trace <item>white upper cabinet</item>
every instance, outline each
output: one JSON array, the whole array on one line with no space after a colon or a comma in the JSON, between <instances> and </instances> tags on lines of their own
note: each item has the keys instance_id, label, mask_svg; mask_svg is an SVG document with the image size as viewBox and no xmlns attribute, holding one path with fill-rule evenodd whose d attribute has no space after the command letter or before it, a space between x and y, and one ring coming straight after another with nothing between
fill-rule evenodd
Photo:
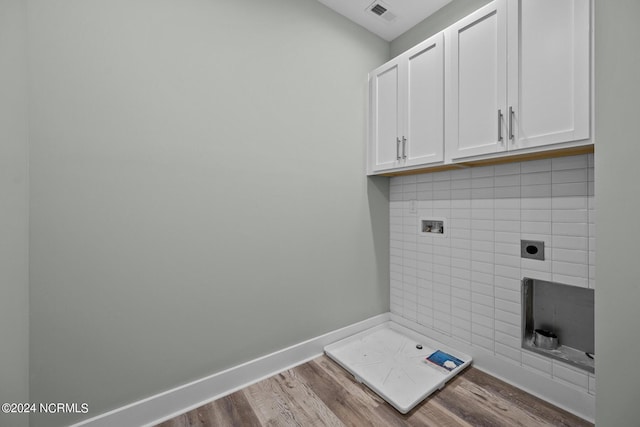
<instances>
[{"instance_id":1,"label":"white upper cabinet","mask_svg":"<svg viewBox=\"0 0 640 427\"><path fill-rule=\"evenodd\" d=\"M591 0L495 0L369 74L370 118L368 153L368 174L385 173L502 157L515 153L522 154L592 145L591 132Z\"/></svg>"},{"instance_id":2,"label":"white upper cabinet","mask_svg":"<svg viewBox=\"0 0 640 427\"><path fill-rule=\"evenodd\" d=\"M395 59L370 73L371 132L369 148L369 173L391 169L422 165L428 165L443 161L444 143L444 57L443 34L440 33L406 52Z\"/></svg>"},{"instance_id":3,"label":"white upper cabinet","mask_svg":"<svg viewBox=\"0 0 640 427\"><path fill-rule=\"evenodd\" d=\"M447 73L446 156L448 161L500 152L545 146L589 139L590 131L590 0L496 0L447 29Z\"/></svg>"},{"instance_id":4,"label":"white upper cabinet","mask_svg":"<svg viewBox=\"0 0 640 427\"><path fill-rule=\"evenodd\" d=\"M404 55L406 67L406 86L403 91L406 97L403 104L406 108L404 116L404 129L403 136L406 140L406 159L405 166L425 165L443 161L444 145L444 59L443 34L441 33L408 51Z\"/></svg>"},{"instance_id":5,"label":"white upper cabinet","mask_svg":"<svg viewBox=\"0 0 640 427\"><path fill-rule=\"evenodd\" d=\"M399 136L402 132L400 124L401 117L399 96L400 92L400 78L399 61L395 60L373 71L370 75L371 129L369 148L370 172L393 168L397 166L401 158L400 149L401 142Z\"/></svg>"},{"instance_id":6,"label":"white upper cabinet","mask_svg":"<svg viewBox=\"0 0 640 427\"><path fill-rule=\"evenodd\" d=\"M447 48L446 52L447 68L446 100L447 104L446 121L446 135L447 141L446 152L447 160L451 160L506 150L504 121L507 105L507 62L506 23L507 17L506 0L496 0L458 22L446 30Z\"/></svg>"},{"instance_id":7,"label":"white upper cabinet","mask_svg":"<svg viewBox=\"0 0 640 427\"><path fill-rule=\"evenodd\" d=\"M514 0L509 3L509 30L508 73L509 77L508 102L510 109L510 148L518 149L586 139L590 138L590 21L589 0Z\"/></svg>"}]
</instances>

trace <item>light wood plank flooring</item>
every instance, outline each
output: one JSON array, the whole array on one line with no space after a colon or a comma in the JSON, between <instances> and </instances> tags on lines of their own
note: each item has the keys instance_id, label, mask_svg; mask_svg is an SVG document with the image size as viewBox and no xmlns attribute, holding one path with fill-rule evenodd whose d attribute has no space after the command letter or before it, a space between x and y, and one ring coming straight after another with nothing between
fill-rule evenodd
<instances>
[{"instance_id":1,"label":"light wood plank flooring","mask_svg":"<svg viewBox=\"0 0 640 427\"><path fill-rule=\"evenodd\" d=\"M279 374L160 424L159 427L226 426L426 426L440 427L471 426L509 427L521 426L592 426L592 424L478 370L471 367L450 381L444 389L435 393L406 415L402 415L362 384L357 383L350 374L326 356L322 356L312 361Z\"/></svg>"}]
</instances>

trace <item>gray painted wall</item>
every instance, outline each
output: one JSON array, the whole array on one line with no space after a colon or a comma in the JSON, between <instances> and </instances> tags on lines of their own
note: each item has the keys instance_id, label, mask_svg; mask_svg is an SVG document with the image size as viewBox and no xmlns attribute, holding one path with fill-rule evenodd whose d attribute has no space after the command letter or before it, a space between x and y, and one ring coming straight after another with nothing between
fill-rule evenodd
<instances>
[{"instance_id":1,"label":"gray painted wall","mask_svg":"<svg viewBox=\"0 0 640 427\"><path fill-rule=\"evenodd\" d=\"M28 402L28 335L29 329L28 290L28 142L26 97L27 93L26 26L25 4L20 0L0 0L0 233L0 402ZM0 413L0 425L21 427L28 426L28 416Z\"/></svg>"},{"instance_id":2,"label":"gray painted wall","mask_svg":"<svg viewBox=\"0 0 640 427\"><path fill-rule=\"evenodd\" d=\"M595 298L596 312L596 380L597 388L596 411L596 426L625 426L638 425L640 414L638 402L638 386L640 382L640 371L637 366L640 349L640 319L638 306L640 299L638 244L640 233L639 213L640 209L638 160L640 156L640 140L637 125L640 108L640 54L637 48L640 35L637 19L640 14L640 2L633 0L606 1L597 0L595 12L596 62L596 148L595 165L598 225L597 229L598 253L596 268L597 286Z\"/></svg>"},{"instance_id":3,"label":"gray painted wall","mask_svg":"<svg viewBox=\"0 0 640 427\"><path fill-rule=\"evenodd\" d=\"M395 39L391 43L391 56L394 57L421 42L430 36L439 32L491 1L492 0L454 0L424 20L405 33Z\"/></svg>"},{"instance_id":4,"label":"gray painted wall","mask_svg":"<svg viewBox=\"0 0 640 427\"><path fill-rule=\"evenodd\" d=\"M366 179L364 162L366 73L389 58L389 45L313 0L231 1L30 0L29 7L31 82L31 400L89 403L89 415L35 417L34 426L55 426L98 414L388 310L388 179Z\"/></svg>"}]
</instances>

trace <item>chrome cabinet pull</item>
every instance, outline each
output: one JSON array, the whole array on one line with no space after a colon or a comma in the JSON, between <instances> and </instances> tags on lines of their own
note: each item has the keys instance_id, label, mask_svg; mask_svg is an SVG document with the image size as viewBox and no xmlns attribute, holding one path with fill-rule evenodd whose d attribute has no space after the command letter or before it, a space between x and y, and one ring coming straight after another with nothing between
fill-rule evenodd
<instances>
[{"instance_id":1,"label":"chrome cabinet pull","mask_svg":"<svg viewBox=\"0 0 640 427\"><path fill-rule=\"evenodd\" d=\"M403 135L402 140L402 156L405 160L407 158L406 151L406 142L407 140Z\"/></svg>"},{"instance_id":2,"label":"chrome cabinet pull","mask_svg":"<svg viewBox=\"0 0 640 427\"><path fill-rule=\"evenodd\" d=\"M503 141L502 128L502 119L503 115L501 109L499 109L498 112L498 142L502 142Z\"/></svg>"},{"instance_id":3,"label":"chrome cabinet pull","mask_svg":"<svg viewBox=\"0 0 640 427\"><path fill-rule=\"evenodd\" d=\"M513 125L513 121L514 113L513 107L510 106L509 109L509 139L512 140L514 139Z\"/></svg>"},{"instance_id":4,"label":"chrome cabinet pull","mask_svg":"<svg viewBox=\"0 0 640 427\"><path fill-rule=\"evenodd\" d=\"M401 159L400 154L400 140L397 136L396 141L397 139L396 148L396 159L399 160Z\"/></svg>"}]
</instances>

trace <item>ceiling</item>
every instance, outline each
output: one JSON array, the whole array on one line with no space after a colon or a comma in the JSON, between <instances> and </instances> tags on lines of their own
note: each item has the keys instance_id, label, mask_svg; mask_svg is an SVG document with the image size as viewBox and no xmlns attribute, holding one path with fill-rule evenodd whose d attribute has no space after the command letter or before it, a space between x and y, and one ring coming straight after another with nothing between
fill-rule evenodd
<instances>
[{"instance_id":1,"label":"ceiling","mask_svg":"<svg viewBox=\"0 0 640 427\"><path fill-rule=\"evenodd\" d=\"M317 0L330 8L386 40L391 41L417 24L452 0L381 0L377 1L371 0Z\"/></svg>"}]
</instances>

